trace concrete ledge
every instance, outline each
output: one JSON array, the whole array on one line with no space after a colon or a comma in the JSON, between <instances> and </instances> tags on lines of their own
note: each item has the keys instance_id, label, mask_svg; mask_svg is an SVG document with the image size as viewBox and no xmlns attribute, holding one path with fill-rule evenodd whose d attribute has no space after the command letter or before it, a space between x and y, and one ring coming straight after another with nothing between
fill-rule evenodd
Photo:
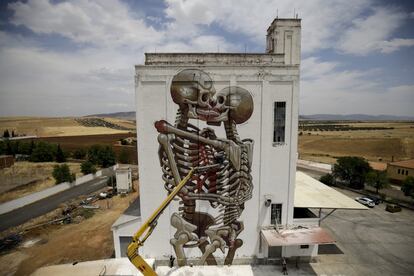
<instances>
[{"instance_id":1,"label":"concrete ledge","mask_svg":"<svg viewBox=\"0 0 414 276\"><path fill-rule=\"evenodd\" d=\"M119 258L115 259L108 259L92 261L78 263L74 265L72 264L67 264L48 266L37 269L31 276L51 276L58 275L65 276L80 275L85 276L108 275L125 275L138 276L142 275L134 265L126 258ZM154 259L146 259L146 261L150 266L154 266Z\"/></svg>"}]
</instances>

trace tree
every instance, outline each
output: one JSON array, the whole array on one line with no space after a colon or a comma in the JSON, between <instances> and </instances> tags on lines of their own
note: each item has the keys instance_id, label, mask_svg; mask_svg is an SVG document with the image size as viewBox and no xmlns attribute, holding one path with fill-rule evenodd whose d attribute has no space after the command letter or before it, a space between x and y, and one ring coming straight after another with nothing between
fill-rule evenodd
<instances>
[{"instance_id":1,"label":"tree","mask_svg":"<svg viewBox=\"0 0 414 276\"><path fill-rule=\"evenodd\" d=\"M53 170L52 174L56 181L56 185L57 184L64 182L72 182L75 180L75 176L72 174L71 174L69 166L67 164L63 164L61 165L55 165Z\"/></svg>"},{"instance_id":2,"label":"tree","mask_svg":"<svg viewBox=\"0 0 414 276\"><path fill-rule=\"evenodd\" d=\"M124 148L123 147L118 156L118 161L123 164L129 164L130 162L129 154L127 150Z\"/></svg>"},{"instance_id":3,"label":"tree","mask_svg":"<svg viewBox=\"0 0 414 276\"><path fill-rule=\"evenodd\" d=\"M87 160L81 163L81 171L84 175L92 173L95 174L97 170L93 163Z\"/></svg>"},{"instance_id":4,"label":"tree","mask_svg":"<svg viewBox=\"0 0 414 276\"><path fill-rule=\"evenodd\" d=\"M335 179L332 174L328 173L329 174L326 174L320 177L319 181L329 186L332 186L334 183Z\"/></svg>"},{"instance_id":5,"label":"tree","mask_svg":"<svg viewBox=\"0 0 414 276\"><path fill-rule=\"evenodd\" d=\"M0 155L6 154L7 146L5 141L0 141Z\"/></svg>"},{"instance_id":6,"label":"tree","mask_svg":"<svg viewBox=\"0 0 414 276\"><path fill-rule=\"evenodd\" d=\"M77 149L73 152L73 155L72 153L73 158L78 159L83 159L85 158L87 153L85 149L81 148Z\"/></svg>"},{"instance_id":7,"label":"tree","mask_svg":"<svg viewBox=\"0 0 414 276\"><path fill-rule=\"evenodd\" d=\"M88 160L92 163L96 165L99 165L105 168L111 166L115 164L115 155L111 147L108 146L104 147L100 145L94 145L89 149L88 154Z\"/></svg>"},{"instance_id":8,"label":"tree","mask_svg":"<svg viewBox=\"0 0 414 276\"><path fill-rule=\"evenodd\" d=\"M127 140L126 139L122 139L120 141L122 146L123 145L128 145L129 144Z\"/></svg>"},{"instance_id":9,"label":"tree","mask_svg":"<svg viewBox=\"0 0 414 276\"><path fill-rule=\"evenodd\" d=\"M61 163L66 162L66 158L59 144L58 144L56 152L56 156L55 158L56 162Z\"/></svg>"},{"instance_id":10,"label":"tree","mask_svg":"<svg viewBox=\"0 0 414 276\"><path fill-rule=\"evenodd\" d=\"M367 173L372 170L372 169L366 160L362 158L358 157L340 157L334 165L333 170L333 175L338 178L346 182L350 187L358 189L362 189L364 187L365 179Z\"/></svg>"},{"instance_id":11,"label":"tree","mask_svg":"<svg viewBox=\"0 0 414 276\"><path fill-rule=\"evenodd\" d=\"M31 140L29 154L28 152L29 155L32 154L33 151L36 145L35 144L33 140Z\"/></svg>"},{"instance_id":12,"label":"tree","mask_svg":"<svg viewBox=\"0 0 414 276\"><path fill-rule=\"evenodd\" d=\"M92 163L96 165L98 165L101 163L100 160L100 153L102 150L102 146L100 145L94 145L90 147L88 151L88 160Z\"/></svg>"},{"instance_id":13,"label":"tree","mask_svg":"<svg viewBox=\"0 0 414 276\"><path fill-rule=\"evenodd\" d=\"M372 170L366 174L366 181L367 185L371 186L375 188L376 188L376 192L378 195L379 190L385 188L389 186L389 183L386 172L384 171L380 171Z\"/></svg>"},{"instance_id":14,"label":"tree","mask_svg":"<svg viewBox=\"0 0 414 276\"><path fill-rule=\"evenodd\" d=\"M3 136L5 138L9 138L10 136L9 130L7 128L5 131L4 129Z\"/></svg>"},{"instance_id":15,"label":"tree","mask_svg":"<svg viewBox=\"0 0 414 276\"><path fill-rule=\"evenodd\" d=\"M414 194L414 177L410 176L409 176L402 182L402 186L401 189L404 193L404 195L409 196L413 196Z\"/></svg>"},{"instance_id":16,"label":"tree","mask_svg":"<svg viewBox=\"0 0 414 276\"><path fill-rule=\"evenodd\" d=\"M101 162L101 166L104 168L106 168L115 164L115 154L111 147L107 146L101 151L100 158Z\"/></svg>"},{"instance_id":17,"label":"tree","mask_svg":"<svg viewBox=\"0 0 414 276\"><path fill-rule=\"evenodd\" d=\"M54 161L56 149L53 144L43 142L39 142L33 150L31 155L30 157L30 161L35 162L50 162Z\"/></svg>"}]
</instances>

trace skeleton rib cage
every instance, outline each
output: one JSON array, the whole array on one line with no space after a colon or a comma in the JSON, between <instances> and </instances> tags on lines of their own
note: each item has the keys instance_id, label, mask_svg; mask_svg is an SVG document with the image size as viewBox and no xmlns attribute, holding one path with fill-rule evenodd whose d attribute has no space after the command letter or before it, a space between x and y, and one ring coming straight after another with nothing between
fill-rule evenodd
<instances>
[{"instance_id":1,"label":"skeleton rib cage","mask_svg":"<svg viewBox=\"0 0 414 276\"><path fill-rule=\"evenodd\" d=\"M175 134L168 134L168 146L174 154L174 159L172 160L176 165L181 179L185 177L192 167L204 166L217 164L218 168L212 170L205 173L196 173L192 180L186 185L187 193L181 197L179 211L180 216L184 217L187 221L191 221L196 208L195 200L204 200L209 201L212 207L218 210L219 215L214 218L214 226L230 225L239 218L244 208L244 202L250 199L252 195L251 159L250 157L253 145L253 141L249 139L240 140L235 125L226 121L225 125L227 139L234 141L241 148L240 167L238 171L229 159L228 153L224 150L202 142ZM174 126L184 131L213 140L217 140L214 133L211 129L205 129L201 130L195 126L189 123L187 118L179 110L177 116ZM161 144L159 154L162 170L165 189L170 193L176 185L173 172L168 156Z\"/></svg>"}]
</instances>

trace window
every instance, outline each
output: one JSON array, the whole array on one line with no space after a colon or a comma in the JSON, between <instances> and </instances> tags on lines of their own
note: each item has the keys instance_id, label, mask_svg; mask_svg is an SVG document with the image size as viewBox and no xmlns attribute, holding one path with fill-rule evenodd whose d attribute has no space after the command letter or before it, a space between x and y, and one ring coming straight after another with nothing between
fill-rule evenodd
<instances>
[{"instance_id":1,"label":"window","mask_svg":"<svg viewBox=\"0 0 414 276\"><path fill-rule=\"evenodd\" d=\"M127 250L128 246L132 241L132 237L128 236L119 236L120 245L121 253L121 257L127 257Z\"/></svg>"},{"instance_id":2,"label":"window","mask_svg":"<svg viewBox=\"0 0 414 276\"><path fill-rule=\"evenodd\" d=\"M308 249L309 247L309 245L300 245L300 248L303 249Z\"/></svg>"},{"instance_id":3,"label":"window","mask_svg":"<svg viewBox=\"0 0 414 276\"><path fill-rule=\"evenodd\" d=\"M400 169L398 169L398 174L400 174Z\"/></svg>"},{"instance_id":4,"label":"window","mask_svg":"<svg viewBox=\"0 0 414 276\"><path fill-rule=\"evenodd\" d=\"M271 204L271 223L272 225L281 224L282 205L283 204Z\"/></svg>"},{"instance_id":5,"label":"window","mask_svg":"<svg viewBox=\"0 0 414 276\"><path fill-rule=\"evenodd\" d=\"M405 175L408 175L408 170L406 170L405 173Z\"/></svg>"},{"instance_id":6,"label":"window","mask_svg":"<svg viewBox=\"0 0 414 276\"><path fill-rule=\"evenodd\" d=\"M280 144L284 144L285 142L285 131L286 111L286 102L275 102L274 105L274 123L273 140L273 144L275 145Z\"/></svg>"}]
</instances>

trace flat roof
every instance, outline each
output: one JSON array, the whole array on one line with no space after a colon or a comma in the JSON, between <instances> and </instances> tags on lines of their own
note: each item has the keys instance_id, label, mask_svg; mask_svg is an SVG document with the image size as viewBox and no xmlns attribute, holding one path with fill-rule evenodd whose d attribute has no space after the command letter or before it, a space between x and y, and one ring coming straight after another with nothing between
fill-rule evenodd
<instances>
[{"instance_id":1,"label":"flat roof","mask_svg":"<svg viewBox=\"0 0 414 276\"><path fill-rule=\"evenodd\" d=\"M371 167L375 170L380 171L385 171L387 168L387 163L380 162L376 162L370 161L368 162Z\"/></svg>"},{"instance_id":2,"label":"flat roof","mask_svg":"<svg viewBox=\"0 0 414 276\"><path fill-rule=\"evenodd\" d=\"M140 204L140 197L138 196L129 206L119 218L112 224L111 229L113 229L117 228L121 225L125 224L131 221L139 220L141 219Z\"/></svg>"},{"instance_id":3,"label":"flat roof","mask_svg":"<svg viewBox=\"0 0 414 276\"><path fill-rule=\"evenodd\" d=\"M198 66L251 66L284 66L296 68L299 65L285 65L284 54L262 53L180 53L176 53L145 53L145 66L171 66L184 65L191 66L189 65Z\"/></svg>"},{"instance_id":4,"label":"flat roof","mask_svg":"<svg viewBox=\"0 0 414 276\"><path fill-rule=\"evenodd\" d=\"M389 165L402 167L407 168L409 168L414 169L414 159L412 159L408 160L400 161L389 163Z\"/></svg>"},{"instance_id":5,"label":"flat roof","mask_svg":"<svg viewBox=\"0 0 414 276\"><path fill-rule=\"evenodd\" d=\"M334 209L347 209L364 210L368 209L368 208L349 197L324 184L308 175L302 172L298 171L296 173L296 181L295 190L294 207L303 208L311 208Z\"/></svg>"},{"instance_id":6,"label":"flat roof","mask_svg":"<svg viewBox=\"0 0 414 276\"><path fill-rule=\"evenodd\" d=\"M314 227L310 228L289 229L276 231L275 229L271 229L261 230L261 233L264 238L269 246L289 246L296 245L315 244L319 244L334 243L335 241L330 234L320 227Z\"/></svg>"}]
</instances>

